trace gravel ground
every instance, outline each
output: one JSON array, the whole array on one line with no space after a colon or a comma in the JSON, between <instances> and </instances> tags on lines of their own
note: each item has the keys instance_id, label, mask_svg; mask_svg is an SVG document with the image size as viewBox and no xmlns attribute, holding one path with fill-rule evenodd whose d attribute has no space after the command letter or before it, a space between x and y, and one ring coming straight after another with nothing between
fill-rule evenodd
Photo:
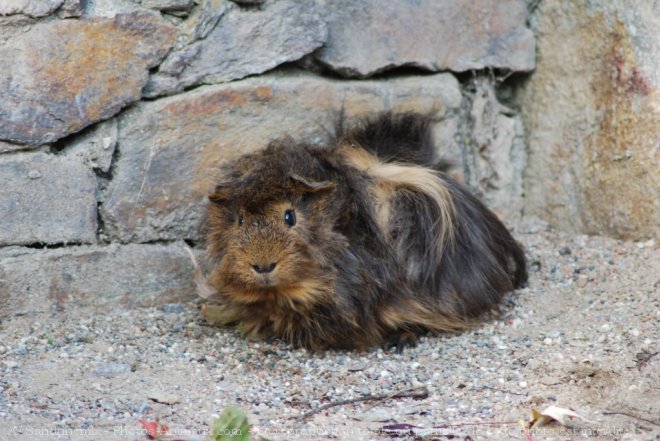
<instances>
[{"instance_id":1,"label":"gravel ground","mask_svg":"<svg viewBox=\"0 0 660 441\"><path fill-rule=\"evenodd\" d=\"M540 221L525 221L514 234L526 245L531 267L529 287L508 295L498 315L477 329L460 334L424 337L417 347L398 354L376 350L365 353L335 352L316 354L275 343L246 341L230 330L207 327L200 319L199 304L168 305L162 308L103 312L81 309L30 316L7 317L0 324L0 440L70 439L75 440L147 440L137 420L160 418L180 440L204 440L213 419L231 404L245 409L255 432L274 440L383 440L393 436L378 429L400 422L420 426L416 435L401 435L396 439L457 440L500 439L571 440L597 436L601 439L632 440L660 440L660 251L656 242L630 243L600 237L570 236L549 230ZM516 422L529 419L532 409L542 410L551 405L571 408L589 420L564 426L551 425L525 436ZM329 402L394 392L426 386L427 399L395 398L334 406L302 420L294 418ZM433 431L432 426L455 425Z\"/></svg>"}]
</instances>

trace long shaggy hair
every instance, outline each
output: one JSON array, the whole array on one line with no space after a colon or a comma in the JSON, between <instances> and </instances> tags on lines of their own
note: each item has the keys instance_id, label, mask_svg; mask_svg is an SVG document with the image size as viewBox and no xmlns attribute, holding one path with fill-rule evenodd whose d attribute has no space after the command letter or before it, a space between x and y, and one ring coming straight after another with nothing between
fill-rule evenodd
<instances>
[{"instance_id":1,"label":"long shaggy hair","mask_svg":"<svg viewBox=\"0 0 660 441\"><path fill-rule=\"evenodd\" d=\"M496 216L467 190L447 177L447 163L437 159L431 133L431 117L411 113L397 114L386 113L364 121L348 130L340 129L332 145L319 147L284 139L270 143L264 150L241 157L222 169L222 179L208 199L207 246L211 269L208 280L222 311L222 324L236 324L244 333L261 338L277 337L295 345L317 350L331 348L364 349L377 345L395 345L400 348L414 343L418 335L427 332L459 330L473 325L482 314L495 306L504 293L524 285L527 275L523 250Z\"/></svg>"}]
</instances>

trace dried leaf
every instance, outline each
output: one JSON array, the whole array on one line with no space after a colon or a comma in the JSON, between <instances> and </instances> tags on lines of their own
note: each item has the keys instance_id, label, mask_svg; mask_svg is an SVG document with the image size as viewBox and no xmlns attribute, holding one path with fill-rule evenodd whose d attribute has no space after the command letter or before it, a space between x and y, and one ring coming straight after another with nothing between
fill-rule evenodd
<instances>
[{"instance_id":1,"label":"dried leaf","mask_svg":"<svg viewBox=\"0 0 660 441\"><path fill-rule=\"evenodd\" d=\"M148 436L152 439L158 439L159 436L167 433L169 429L165 424L159 424L158 418L154 421L146 421L141 419L137 422L139 422L147 432Z\"/></svg>"},{"instance_id":2,"label":"dried leaf","mask_svg":"<svg viewBox=\"0 0 660 441\"><path fill-rule=\"evenodd\" d=\"M593 422L585 418L573 411L573 410L556 406L551 406L540 412L539 412L534 409L532 411L532 417L529 426L533 428L538 428L555 421L565 426L570 427L574 425L572 420L576 419L590 423L594 423Z\"/></svg>"}]
</instances>

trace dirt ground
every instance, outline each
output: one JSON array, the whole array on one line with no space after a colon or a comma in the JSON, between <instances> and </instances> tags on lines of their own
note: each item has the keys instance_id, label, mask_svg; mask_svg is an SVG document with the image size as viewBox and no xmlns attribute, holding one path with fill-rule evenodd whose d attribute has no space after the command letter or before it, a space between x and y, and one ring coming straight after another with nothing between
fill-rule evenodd
<instances>
[{"instance_id":1,"label":"dirt ground","mask_svg":"<svg viewBox=\"0 0 660 441\"><path fill-rule=\"evenodd\" d=\"M237 405L247 412L253 433L274 440L382 440L386 439L459 440L575 440L579 439L660 440L660 244L653 241L633 243L599 237L571 236L551 231L540 221L525 221L514 232L527 248L531 277L529 287L508 295L498 315L479 328L462 334L424 337L417 347L400 354L375 350L366 353L334 352L316 354L275 343L246 341L231 330L208 327L200 320L199 303L177 304L151 309L103 311L80 309L5 317L0 323L0 440L148 440L138 420L158 420L169 427L171 438L191 441L207 439L211 423L227 406ZM532 408L541 411L550 406L572 409L586 419L573 419L565 425L552 424L524 434L518 421L530 419ZM300 416L326 403L382 394L391 397L336 406L305 418ZM392 397L397 391L426 388L428 397L420 399Z\"/></svg>"}]
</instances>

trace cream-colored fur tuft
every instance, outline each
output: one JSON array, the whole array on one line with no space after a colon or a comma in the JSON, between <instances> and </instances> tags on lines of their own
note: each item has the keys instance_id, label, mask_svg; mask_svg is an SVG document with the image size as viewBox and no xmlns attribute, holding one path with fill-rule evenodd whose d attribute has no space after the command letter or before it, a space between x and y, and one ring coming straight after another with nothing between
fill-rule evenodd
<instances>
[{"instance_id":1,"label":"cream-colored fur tuft","mask_svg":"<svg viewBox=\"0 0 660 441\"><path fill-rule=\"evenodd\" d=\"M350 165L367 174L375 180L376 188L376 199L381 203L378 207L378 221L383 232L387 233L389 226L390 203L395 191L401 188L405 188L420 192L428 196L435 202L440 214L439 223L438 246L441 250L446 246L452 244L453 240L455 210L452 198L449 190L440 176L435 171L421 166L392 162L384 162L362 148L353 146L344 146L341 151Z\"/></svg>"}]
</instances>

